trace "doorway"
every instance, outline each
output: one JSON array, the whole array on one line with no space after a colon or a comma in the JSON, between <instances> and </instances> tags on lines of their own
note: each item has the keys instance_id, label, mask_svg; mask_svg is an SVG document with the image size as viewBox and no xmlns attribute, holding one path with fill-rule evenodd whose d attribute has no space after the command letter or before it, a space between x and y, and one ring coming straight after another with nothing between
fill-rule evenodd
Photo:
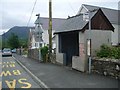
<instances>
[{"instance_id":1,"label":"doorway","mask_svg":"<svg viewBox=\"0 0 120 90\"><path fill-rule=\"evenodd\" d=\"M68 33L63 33L59 34L59 43L60 41L59 46L60 44L59 49L61 53L65 53L66 57L65 61L63 61L64 63L64 65L68 66L72 66L72 56L79 56L79 33L77 32L66 32Z\"/></svg>"}]
</instances>

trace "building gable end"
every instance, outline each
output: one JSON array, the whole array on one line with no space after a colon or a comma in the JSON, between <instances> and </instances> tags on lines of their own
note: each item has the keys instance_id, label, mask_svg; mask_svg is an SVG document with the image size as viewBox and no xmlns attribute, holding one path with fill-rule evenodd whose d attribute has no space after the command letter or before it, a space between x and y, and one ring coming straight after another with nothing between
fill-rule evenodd
<instances>
[{"instance_id":1,"label":"building gable end","mask_svg":"<svg viewBox=\"0 0 120 90\"><path fill-rule=\"evenodd\" d=\"M83 5L82 5L77 14L84 13L88 11L88 9Z\"/></svg>"},{"instance_id":2,"label":"building gable end","mask_svg":"<svg viewBox=\"0 0 120 90\"><path fill-rule=\"evenodd\" d=\"M114 31L114 28L110 22L104 14L102 10L100 8L97 13L92 17L91 22L91 27L92 29L101 30L110 30ZM90 28L88 26L88 22L83 29L84 30Z\"/></svg>"}]
</instances>

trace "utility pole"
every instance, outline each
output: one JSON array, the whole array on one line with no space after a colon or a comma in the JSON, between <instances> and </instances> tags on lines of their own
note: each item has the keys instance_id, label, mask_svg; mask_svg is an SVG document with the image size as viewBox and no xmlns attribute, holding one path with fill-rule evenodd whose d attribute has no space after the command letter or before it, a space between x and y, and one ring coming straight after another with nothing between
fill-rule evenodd
<instances>
[{"instance_id":1,"label":"utility pole","mask_svg":"<svg viewBox=\"0 0 120 90\"><path fill-rule=\"evenodd\" d=\"M51 61L52 49L52 0L49 0L49 27L48 31L49 35L49 61Z\"/></svg>"}]
</instances>

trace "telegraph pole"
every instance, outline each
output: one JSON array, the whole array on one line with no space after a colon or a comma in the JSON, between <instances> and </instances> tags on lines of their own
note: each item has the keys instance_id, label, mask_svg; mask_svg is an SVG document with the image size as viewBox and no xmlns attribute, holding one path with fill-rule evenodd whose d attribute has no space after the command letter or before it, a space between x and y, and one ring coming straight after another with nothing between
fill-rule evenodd
<instances>
[{"instance_id":1,"label":"telegraph pole","mask_svg":"<svg viewBox=\"0 0 120 90\"><path fill-rule=\"evenodd\" d=\"M49 27L48 31L49 35L49 61L51 61L52 49L52 0L49 0Z\"/></svg>"}]
</instances>

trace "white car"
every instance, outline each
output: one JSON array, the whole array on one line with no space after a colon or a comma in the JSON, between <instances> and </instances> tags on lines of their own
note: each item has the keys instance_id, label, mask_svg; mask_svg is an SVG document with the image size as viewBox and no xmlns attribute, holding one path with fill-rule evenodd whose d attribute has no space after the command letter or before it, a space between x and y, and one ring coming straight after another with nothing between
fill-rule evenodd
<instances>
[{"instance_id":1,"label":"white car","mask_svg":"<svg viewBox=\"0 0 120 90\"><path fill-rule=\"evenodd\" d=\"M15 53L16 53L16 49L14 49L10 52Z\"/></svg>"},{"instance_id":2,"label":"white car","mask_svg":"<svg viewBox=\"0 0 120 90\"><path fill-rule=\"evenodd\" d=\"M4 48L2 51L2 56L12 56L12 53L10 48Z\"/></svg>"}]
</instances>

